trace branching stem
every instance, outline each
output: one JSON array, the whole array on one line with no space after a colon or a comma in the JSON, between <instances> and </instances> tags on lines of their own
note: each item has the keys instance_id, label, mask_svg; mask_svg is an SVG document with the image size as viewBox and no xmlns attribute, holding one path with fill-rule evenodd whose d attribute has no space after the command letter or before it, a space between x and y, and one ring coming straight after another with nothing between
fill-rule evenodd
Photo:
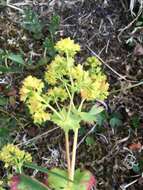
<instances>
[{"instance_id":1,"label":"branching stem","mask_svg":"<svg viewBox=\"0 0 143 190\"><path fill-rule=\"evenodd\" d=\"M63 120L63 117L54 109L56 108L54 108L50 105L48 103L47 107L53 111L59 118Z\"/></svg>"}]
</instances>

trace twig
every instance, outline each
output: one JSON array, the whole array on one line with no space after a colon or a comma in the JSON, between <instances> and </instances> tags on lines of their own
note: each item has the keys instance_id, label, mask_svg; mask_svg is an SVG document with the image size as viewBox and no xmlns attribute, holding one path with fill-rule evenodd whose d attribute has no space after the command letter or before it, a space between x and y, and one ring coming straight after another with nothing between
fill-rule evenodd
<instances>
[{"instance_id":1,"label":"twig","mask_svg":"<svg viewBox=\"0 0 143 190\"><path fill-rule=\"evenodd\" d=\"M82 143L83 143L87 136L93 132L96 126L95 124L87 133L81 140L78 144L76 148L77 150Z\"/></svg>"},{"instance_id":2,"label":"twig","mask_svg":"<svg viewBox=\"0 0 143 190\"><path fill-rule=\"evenodd\" d=\"M35 137L26 141L27 142L22 142L16 145L19 146L26 145L32 142L33 141L37 140L43 137L44 136L45 136L50 133L58 129L59 129L59 127L55 127L55 128L45 132L39 135L38 135Z\"/></svg>"},{"instance_id":3,"label":"twig","mask_svg":"<svg viewBox=\"0 0 143 190\"><path fill-rule=\"evenodd\" d=\"M120 37L124 31L125 31L131 27L138 19L141 15L142 14L142 10L140 10L138 14L135 18L135 19L132 20L127 26L122 29L120 29L120 32L117 37L119 41L120 42L121 42Z\"/></svg>"},{"instance_id":4,"label":"twig","mask_svg":"<svg viewBox=\"0 0 143 190\"><path fill-rule=\"evenodd\" d=\"M123 190L126 190L128 187L132 185L138 181L138 179L135 180L125 185L124 184L119 187Z\"/></svg>"},{"instance_id":5,"label":"twig","mask_svg":"<svg viewBox=\"0 0 143 190\"><path fill-rule=\"evenodd\" d=\"M132 85L131 85L127 87L122 89L122 88L117 90L111 91L110 94L115 94L113 93L121 92L123 90L124 91L132 88L137 87L141 85L143 85L143 81L140 82L136 84Z\"/></svg>"},{"instance_id":6,"label":"twig","mask_svg":"<svg viewBox=\"0 0 143 190\"><path fill-rule=\"evenodd\" d=\"M10 4L7 4L7 7L9 7L13 9L17 10L23 13L24 11L22 9Z\"/></svg>"},{"instance_id":7,"label":"twig","mask_svg":"<svg viewBox=\"0 0 143 190\"><path fill-rule=\"evenodd\" d=\"M95 56L107 67L114 73L119 77L124 80L127 80L126 77L120 74L111 67L104 61L103 60L103 59L98 56L87 44L86 46L91 53Z\"/></svg>"}]
</instances>

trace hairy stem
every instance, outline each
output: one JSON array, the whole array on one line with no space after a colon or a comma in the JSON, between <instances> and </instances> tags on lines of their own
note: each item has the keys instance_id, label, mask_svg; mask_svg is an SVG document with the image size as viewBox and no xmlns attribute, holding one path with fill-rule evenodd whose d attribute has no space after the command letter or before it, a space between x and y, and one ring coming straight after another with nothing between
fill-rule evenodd
<instances>
[{"instance_id":1,"label":"hairy stem","mask_svg":"<svg viewBox=\"0 0 143 190\"><path fill-rule=\"evenodd\" d=\"M69 139L69 135L67 131L65 134L66 148L66 154L68 169L68 175L70 176L71 163L70 158L70 150Z\"/></svg>"},{"instance_id":2,"label":"hairy stem","mask_svg":"<svg viewBox=\"0 0 143 190\"><path fill-rule=\"evenodd\" d=\"M76 129L74 133L74 140L73 145L72 158L71 166L70 175L70 180L72 180L73 182L74 178L75 169L76 155L76 151L78 136L78 129Z\"/></svg>"},{"instance_id":3,"label":"hairy stem","mask_svg":"<svg viewBox=\"0 0 143 190\"><path fill-rule=\"evenodd\" d=\"M79 106L78 111L81 111L82 109L83 104L85 100L86 99L82 99L82 100Z\"/></svg>"},{"instance_id":4,"label":"hairy stem","mask_svg":"<svg viewBox=\"0 0 143 190\"><path fill-rule=\"evenodd\" d=\"M55 110L55 108L54 108L50 105L48 103L47 107L53 111L60 119L62 119L64 118L60 115L62 114L60 114Z\"/></svg>"}]
</instances>

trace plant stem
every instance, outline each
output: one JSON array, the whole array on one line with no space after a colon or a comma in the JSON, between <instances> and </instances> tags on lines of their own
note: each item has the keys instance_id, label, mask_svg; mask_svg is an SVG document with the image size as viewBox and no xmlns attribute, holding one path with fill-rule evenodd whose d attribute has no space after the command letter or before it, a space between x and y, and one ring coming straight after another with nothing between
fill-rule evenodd
<instances>
[{"instance_id":1,"label":"plant stem","mask_svg":"<svg viewBox=\"0 0 143 190\"><path fill-rule=\"evenodd\" d=\"M69 138L68 132L65 133L66 149L66 155L67 159L68 171L68 175L70 176L71 163L70 158L70 151Z\"/></svg>"},{"instance_id":2,"label":"plant stem","mask_svg":"<svg viewBox=\"0 0 143 190\"><path fill-rule=\"evenodd\" d=\"M121 89L115 90L110 92L110 94L112 94L126 90L128 90L132 88L137 87L141 85L143 85L143 81L140 81L140 82L136 84L130 85L128 87Z\"/></svg>"},{"instance_id":3,"label":"plant stem","mask_svg":"<svg viewBox=\"0 0 143 190\"><path fill-rule=\"evenodd\" d=\"M48 103L47 107L53 111L60 119L63 119L61 115L54 109L56 108L54 108L50 105Z\"/></svg>"},{"instance_id":4,"label":"plant stem","mask_svg":"<svg viewBox=\"0 0 143 190\"><path fill-rule=\"evenodd\" d=\"M86 99L82 99L82 100L79 106L78 111L81 111L83 104L85 100Z\"/></svg>"},{"instance_id":5,"label":"plant stem","mask_svg":"<svg viewBox=\"0 0 143 190\"><path fill-rule=\"evenodd\" d=\"M78 129L76 129L74 133L74 140L73 145L72 158L71 166L70 175L70 180L72 180L73 182L74 178L75 169L76 155L76 149L78 137Z\"/></svg>"}]
</instances>

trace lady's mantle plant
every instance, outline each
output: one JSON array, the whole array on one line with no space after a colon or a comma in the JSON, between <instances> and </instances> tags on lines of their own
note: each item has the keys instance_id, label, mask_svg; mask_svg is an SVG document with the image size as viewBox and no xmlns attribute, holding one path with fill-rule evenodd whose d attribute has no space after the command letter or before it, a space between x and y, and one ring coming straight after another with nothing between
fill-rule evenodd
<instances>
[{"instance_id":1,"label":"lady's mantle plant","mask_svg":"<svg viewBox=\"0 0 143 190\"><path fill-rule=\"evenodd\" d=\"M95 104L90 110L86 110L86 108L84 105L87 101L104 100L108 95L108 91L109 85L108 85L106 76L103 72L101 66L101 62L95 57L90 57L82 64L78 64L74 58L76 54L80 51L80 46L74 43L74 41L69 38L59 40L55 46L57 53L55 58L47 67L46 71L44 75L44 80L38 79L33 76L29 76L23 81L23 85L20 91L20 97L21 101L25 102L29 109L29 111L35 123L39 123L40 124L46 121L50 120L52 121L63 129L65 133L66 151L67 156L68 174L69 179L73 181L75 174L76 149L78 137L78 130L79 130L81 121L92 122L96 120L95 115L102 111L101 107L96 108ZM72 154L72 158L70 157L69 136L69 132L71 129L74 133L74 137ZM72 189L71 183L68 183L65 189ZM50 183L50 186L56 189L56 185Z\"/></svg>"},{"instance_id":2,"label":"lady's mantle plant","mask_svg":"<svg viewBox=\"0 0 143 190\"><path fill-rule=\"evenodd\" d=\"M21 101L25 102L29 109L29 111L35 123L41 124L49 120L52 121L63 129L65 133L65 140L67 161L67 165L68 169L67 172L56 168L52 169L53 172L61 174L65 177L70 179L69 181L64 179L59 178L53 175L49 174L48 184L50 188L57 190L61 189L68 190L79 190L79 188L82 190L89 190L91 186L95 181L93 177L90 172L87 171L81 172L78 168L75 172L76 153L76 149L78 137L78 131L80 127L81 121L88 122L92 122L96 121L96 115L104 109L94 105L89 109L86 108L86 102L90 101L91 102L98 100L104 100L108 95L108 91L109 85L108 85L106 76L103 72L101 66L101 62L95 57L90 57L82 64L78 64L75 59L75 55L80 51L80 46L74 43L74 41L69 38L59 40L55 46L57 53L54 60L48 65L44 75L44 79L42 80L35 77L31 75L24 79L22 87L20 90L20 97ZM70 130L74 131L74 136L72 152L72 156L70 156L69 135Z\"/></svg>"}]
</instances>

